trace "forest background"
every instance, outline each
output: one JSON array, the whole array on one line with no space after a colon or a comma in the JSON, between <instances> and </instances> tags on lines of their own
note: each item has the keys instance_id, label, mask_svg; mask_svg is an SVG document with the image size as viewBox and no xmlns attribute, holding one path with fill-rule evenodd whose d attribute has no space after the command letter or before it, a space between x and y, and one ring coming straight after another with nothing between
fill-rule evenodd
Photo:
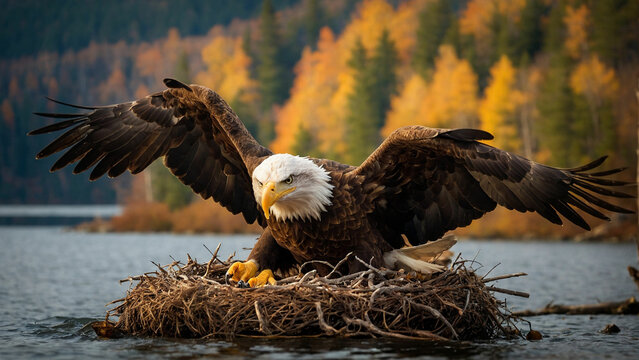
<instances>
[{"instance_id":1,"label":"forest background","mask_svg":"<svg viewBox=\"0 0 639 360\"><path fill-rule=\"evenodd\" d=\"M210 200L197 199L158 162L139 175L89 182L85 175L73 175L71 168L48 174L52 160L34 160L35 154L53 138L24 136L29 131L47 123L32 112L62 110L43 96L77 104L96 105L122 102L164 89L160 79L171 77L216 89L232 106L256 138L274 151L329 158L357 165L397 127L416 124L434 127L471 127L484 129L496 135L490 144L556 167L578 166L601 155L610 155L607 167L629 166L618 178L632 181L636 165L637 113L635 90L639 73L639 2L632 0L386 0L188 1L3 1L0 37L0 204L47 204L126 203L124 214L109 221L93 222L93 229L124 231L242 232L258 231ZM458 233L471 236L526 237L584 237L584 232L572 225L554 226L536 215L513 213L501 208ZM614 217L612 223L598 227L595 236L629 238L636 233L636 217ZM634 208L632 199L622 204Z\"/></svg>"}]
</instances>

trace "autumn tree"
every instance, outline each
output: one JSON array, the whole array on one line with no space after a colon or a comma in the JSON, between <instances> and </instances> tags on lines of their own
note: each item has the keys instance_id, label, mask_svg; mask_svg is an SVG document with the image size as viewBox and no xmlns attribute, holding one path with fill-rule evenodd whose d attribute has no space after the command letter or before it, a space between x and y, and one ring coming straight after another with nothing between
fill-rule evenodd
<instances>
[{"instance_id":1,"label":"autumn tree","mask_svg":"<svg viewBox=\"0 0 639 360\"><path fill-rule=\"evenodd\" d=\"M478 85L478 78L468 61L458 58L453 47L449 45L442 45L439 50L439 55L435 62L435 70L432 81L429 87L428 98L423 101L427 104L429 122L434 126L445 127L477 127Z\"/></svg>"},{"instance_id":2,"label":"autumn tree","mask_svg":"<svg viewBox=\"0 0 639 360\"><path fill-rule=\"evenodd\" d=\"M515 117L517 108L521 101L522 95L516 88L516 70L507 56L503 55L501 58L490 70L491 78L487 87L484 93L484 97L479 106L479 115L482 129L491 133L495 136L494 145L500 148L508 151L519 152L521 145L521 139L519 129L519 125Z\"/></svg>"},{"instance_id":3,"label":"autumn tree","mask_svg":"<svg viewBox=\"0 0 639 360\"><path fill-rule=\"evenodd\" d=\"M569 6L565 7L565 15L563 19L567 32L564 43L565 49L570 57L574 59L579 59L588 53L588 29L590 25L590 10L584 3L580 7L576 8Z\"/></svg>"},{"instance_id":4,"label":"autumn tree","mask_svg":"<svg viewBox=\"0 0 639 360\"><path fill-rule=\"evenodd\" d=\"M392 98L391 109L388 114L386 123L382 129L382 135L387 136L398 127L409 125L421 125L433 127L477 127L478 85L477 76L467 60L458 58L453 47L449 45L442 45L439 50L439 54L435 61L435 66L432 79L428 84L420 75L413 74L404 84L398 95Z\"/></svg>"},{"instance_id":5,"label":"autumn tree","mask_svg":"<svg viewBox=\"0 0 639 360\"><path fill-rule=\"evenodd\" d=\"M387 137L396 129L404 126L413 125L436 126L429 121L429 111L425 108L429 98L429 90L428 85L424 79L416 73L413 73L409 79L404 83L398 95L391 98L391 108L387 116L385 124L381 131L382 136Z\"/></svg>"}]
</instances>

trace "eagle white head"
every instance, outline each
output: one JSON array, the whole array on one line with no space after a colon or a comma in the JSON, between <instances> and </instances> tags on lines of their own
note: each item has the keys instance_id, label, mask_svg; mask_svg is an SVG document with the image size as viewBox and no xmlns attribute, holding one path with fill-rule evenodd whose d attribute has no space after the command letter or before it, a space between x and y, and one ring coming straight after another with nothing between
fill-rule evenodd
<instances>
[{"instance_id":1,"label":"eagle white head","mask_svg":"<svg viewBox=\"0 0 639 360\"><path fill-rule=\"evenodd\" d=\"M254 171L252 175L252 185L256 201L261 205L267 218L272 214L277 220L302 220L311 219L320 220L321 212L326 211L326 207L331 205L332 191L334 186L330 184L330 177L328 172L307 158L285 154L275 154L265 159Z\"/></svg>"}]
</instances>

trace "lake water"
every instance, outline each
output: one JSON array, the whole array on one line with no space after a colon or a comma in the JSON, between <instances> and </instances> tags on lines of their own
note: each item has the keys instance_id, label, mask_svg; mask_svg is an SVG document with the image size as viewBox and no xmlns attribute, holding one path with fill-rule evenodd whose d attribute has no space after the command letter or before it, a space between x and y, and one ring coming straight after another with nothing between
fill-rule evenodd
<instances>
[{"instance_id":1,"label":"lake water","mask_svg":"<svg viewBox=\"0 0 639 360\"><path fill-rule=\"evenodd\" d=\"M211 257L204 245L213 250L220 242L222 258L233 252L244 259L257 236L204 236L161 234L88 234L66 231L59 227L0 227L0 358L37 358L58 359L95 357L104 358L227 358L288 359L323 358L331 359L398 358L503 358L637 358L639 351L639 316L546 316L529 318L533 328L542 332L544 339L535 343L522 340L500 340L477 343L434 343L388 339L354 340L324 338L317 339L211 341L135 338L100 340L86 324L104 318L107 302L124 296L129 285L118 283L120 279L154 270L152 261L167 264L174 259L185 260L187 253L203 262ZM479 241L462 241L453 248L467 259L477 258L479 273L485 273L498 264L490 276L523 271L530 276L500 281L497 286L531 293L530 299L505 297L513 310L542 307L549 302L568 304L621 300L637 294L636 288L626 272L626 265L636 265L637 257L634 244ZM599 332L607 323L616 323L621 329L620 334L608 335Z\"/></svg>"}]
</instances>

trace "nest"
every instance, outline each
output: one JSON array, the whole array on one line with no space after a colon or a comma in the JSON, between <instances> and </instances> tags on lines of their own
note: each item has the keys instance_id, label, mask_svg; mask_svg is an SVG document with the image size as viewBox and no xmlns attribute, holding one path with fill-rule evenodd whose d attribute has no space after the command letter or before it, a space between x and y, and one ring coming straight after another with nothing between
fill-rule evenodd
<instances>
[{"instance_id":1,"label":"nest","mask_svg":"<svg viewBox=\"0 0 639 360\"><path fill-rule=\"evenodd\" d=\"M367 270L342 276L335 270L323 278L313 270L280 280L277 284L256 288L239 288L225 283L225 274L232 260L223 261L214 256L207 264L200 264L189 257L186 265L178 262L159 267L157 271L123 280L137 282L128 292L125 298L111 302L118 305L107 313L107 317L117 316L116 331L131 335L188 338L232 338L238 336L270 337L318 336L365 337L383 336L412 339L445 340L474 340L519 335L514 320L504 303L496 299L491 292L496 291L525 296L527 294L491 287L485 283L498 279L523 275L515 274L484 280L467 268L464 261L456 260L450 269L426 279L419 279L415 274L372 267L366 263Z\"/></svg>"}]
</instances>

